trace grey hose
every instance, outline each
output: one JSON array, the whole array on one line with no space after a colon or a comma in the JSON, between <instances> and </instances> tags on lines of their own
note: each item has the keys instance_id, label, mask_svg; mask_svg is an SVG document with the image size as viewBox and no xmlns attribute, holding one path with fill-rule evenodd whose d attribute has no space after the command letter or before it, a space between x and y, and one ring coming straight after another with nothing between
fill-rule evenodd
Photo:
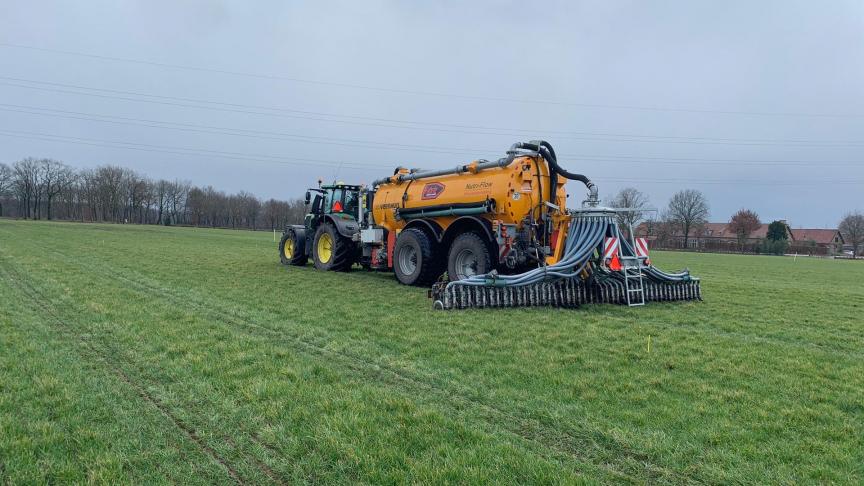
<instances>
[{"instance_id":1,"label":"grey hose","mask_svg":"<svg viewBox=\"0 0 864 486\"><path fill-rule=\"evenodd\" d=\"M576 220L568 233L564 254L560 261L550 265L534 269L518 275L505 275L501 276L489 274L478 275L462 280L450 282L447 286L458 285L481 286L517 286L528 285L550 280L577 276L581 270L587 264L588 258L595 248L600 245L609 225L614 224L609 217L590 217Z\"/></svg>"},{"instance_id":2,"label":"grey hose","mask_svg":"<svg viewBox=\"0 0 864 486\"><path fill-rule=\"evenodd\" d=\"M609 216L591 216L575 219L567 233L563 257L554 264L537 268L517 275L497 275L489 273L470 277L466 279L448 283L448 288L455 285L476 286L516 287L569 278L579 278L582 271L588 264L592 253L601 246L606 235L611 234L619 238L622 255L633 257L636 253L627 239L621 238L616 222ZM687 282L693 280L688 271L677 273L666 273L650 265L642 268L643 274L652 281L663 283ZM615 285L620 285L619 279L624 277L617 272L602 272L608 277L612 278Z\"/></svg>"}]
</instances>

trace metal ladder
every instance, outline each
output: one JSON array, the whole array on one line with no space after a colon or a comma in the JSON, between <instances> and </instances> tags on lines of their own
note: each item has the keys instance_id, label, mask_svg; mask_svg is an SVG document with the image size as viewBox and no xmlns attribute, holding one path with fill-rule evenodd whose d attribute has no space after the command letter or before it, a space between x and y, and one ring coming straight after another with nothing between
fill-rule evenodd
<instances>
[{"instance_id":1,"label":"metal ladder","mask_svg":"<svg viewBox=\"0 0 864 486\"><path fill-rule=\"evenodd\" d=\"M645 306L645 295L642 268L643 270L643 259L635 255L631 256L623 256L623 245L619 244L618 251L624 275L625 283L625 293L628 306ZM636 247L634 233L632 225L630 225L629 232L631 247L635 252Z\"/></svg>"},{"instance_id":2,"label":"metal ladder","mask_svg":"<svg viewBox=\"0 0 864 486\"><path fill-rule=\"evenodd\" d=\"M622 261L622 265L624 273L625 284L627 303L628 306L641 306L645 305L645 298L643 276L641 269L641 263L638 258L630 257L623 257L627 262ZM633 259L635 264L628 262Z\"/></svg>"}]
</instances>

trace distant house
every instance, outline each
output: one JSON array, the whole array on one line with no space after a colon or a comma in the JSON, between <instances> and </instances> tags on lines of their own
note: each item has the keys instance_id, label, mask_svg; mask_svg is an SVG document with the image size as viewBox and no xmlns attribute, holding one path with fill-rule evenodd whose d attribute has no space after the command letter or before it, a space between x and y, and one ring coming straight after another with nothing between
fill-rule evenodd
<instances>
[{"instance_id":1,"label":"distant house","mask_svg":"<svg viewBox=\"0 0 864 486\"><path fill-rule=\"evenodd\" d=\"M729 252L755 252L767 235L769 224L763 224L751 233L742 245L734 231L730 228L728 223L706 223L692 229L687 242L687 248L695 250ZM831 255L839 253L842 249L845 240L837 229L792 229L787 225L787 237L790 243L789 251L794 253L818 255ZM636 236L647 238L657 248L684 249L684 238L682 231L664 232L663 225L656 223L640 223L635 230Z\"/></svg>"},{"instance_id":2,"label":"distant house","mask_svg":"<svg viewBox=\"0 0 864 486\"><path fill-rule=\"evenodd\" d=\"M791 229L793 244L790 250L802 253L806 253L808 248L817 248L826 250L826 254L833 255L841 252L845 241L839 230L835 229Z\"/></svg>"},{"instance_id":3,"label":"distant house","mask_svg":"<svg viewBox=\"0 0 864 486\"><path fill-rule=\"evenodd\" d=\"M700 227L696 228L691 236L695 236L700 239L705 240L715 240L727 242L738 242L737 234L730 228L728 223L706 223ZM762 240L767 236L768 224L763 224L751 233L748 240Z\"/></svg>"},{"instance_id":4,"label":"distant house","mask_svg":"<svg viewBox=\"0 0 864 486\"><path fill-rule=\"evenodd\" d=\"M730 228L728 223L706 223L693 228L687 241L687 248L692 249L710 251L741 251L741 246L736 233ZM665 248L684 248L684 233L678 229L671 232L664 232L663 224L653 223L640 223L635 230L636 236L643 237L655 242L653 246ZM744 245L758 245L766 237L769 224L763 224L755 230L750 235L745 241ZM788 237L791 239L791 232Z\"/></svg>"}]
</instances>

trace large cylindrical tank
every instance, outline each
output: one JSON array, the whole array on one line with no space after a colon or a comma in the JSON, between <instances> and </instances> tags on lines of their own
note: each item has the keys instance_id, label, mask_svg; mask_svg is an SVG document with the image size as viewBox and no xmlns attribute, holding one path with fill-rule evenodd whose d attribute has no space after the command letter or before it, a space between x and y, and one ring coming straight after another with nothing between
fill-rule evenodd
<instances>
[{"instance_id":1,"label":"large cylindrical tank","mask_svg":"<svg viewBox=\"0 0 864 486\"><path fill-rule=\"evenodd\" d=\"M374 223L391 231L402 229L411 220L419 217L433 219L443 228L462 215L472 214L488 219L521 226L526 217L533 213L535 218L539 218L546 202L550 202L550 170L545 160L538 156L519 156L503 167L496 167L478 170L478 162L468 164L463 172L429 177L419 177L414 180L396 182L391 181L380 184L375 194L372 211ZM566 195L563 187L565 180L559 176L554 204L564 208ZM409 174L408 169L401 169L397 174Z\"/></svg>"}]
</instances>

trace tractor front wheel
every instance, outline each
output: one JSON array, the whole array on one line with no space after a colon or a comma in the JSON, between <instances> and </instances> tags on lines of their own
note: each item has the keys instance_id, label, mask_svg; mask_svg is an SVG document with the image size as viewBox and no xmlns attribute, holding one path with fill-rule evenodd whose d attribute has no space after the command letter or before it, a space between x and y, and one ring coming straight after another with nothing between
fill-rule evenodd
<instances>
[{"instance_id":1,"label":"tractor front wheel","mask_svg":"<svg viewBox=\"0 0 864 486\"><path fill-rule=\"evenodd\" d=\"M304 248L302 242L298 241L295 231L287 231L282 236L279 244L280 258L282 265L303 266L307 264L308 258Z\"/></svg>"},{"instance_id":2,"label":"tractor front wheel","mask_svg":"<svg viewBox=\"0 0 864 486\"><path fill-rule=\"evenodd\" d=\"M324 223L317 230L314 238L312 251L314 264L317 269L327 271L349 271L354 262L354 258L355 254L353 242L339 234L331 223Z\"/></svg>"}]
</instances>

